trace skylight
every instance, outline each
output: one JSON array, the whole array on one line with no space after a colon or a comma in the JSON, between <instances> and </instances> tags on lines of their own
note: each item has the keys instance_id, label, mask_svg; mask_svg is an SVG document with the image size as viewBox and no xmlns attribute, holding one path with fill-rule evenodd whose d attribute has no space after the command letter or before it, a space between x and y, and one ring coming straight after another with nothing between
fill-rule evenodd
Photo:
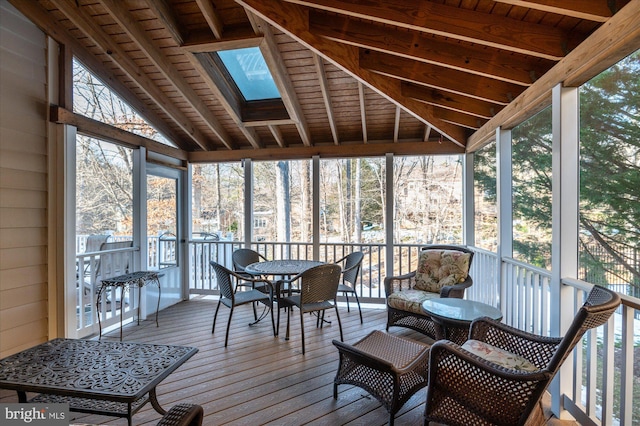
<instances>
[{"instance_id":1,"label":"skylight","mask_svg":"<svg viewBox=\"0 0 640 426\"><path fill-rule=\"evenodd\" d=\"M272 76L258 47L251 47L217 52L220 58L246 101L252 101L272 99L277 99L281 98Z\"/></svg>"}]
</instances>

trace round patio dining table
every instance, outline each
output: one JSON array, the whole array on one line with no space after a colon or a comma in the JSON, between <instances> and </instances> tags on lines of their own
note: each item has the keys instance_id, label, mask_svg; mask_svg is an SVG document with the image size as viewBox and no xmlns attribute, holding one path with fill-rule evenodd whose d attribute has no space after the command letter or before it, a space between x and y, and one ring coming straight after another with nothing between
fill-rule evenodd
<instances>
[{"instance_id":1,"label":"round patio dining table","mask_svg":"<svg viewBox=\"0 0 640 426\"><path fill-rule=\"evenodd\" d=\"M275 260L258 262L245 266L245 272L254 275L294 276L316 266L322 265L326 262L307 260L301 260L292 259L288 260Z\"/></svg>"}]
</instances>

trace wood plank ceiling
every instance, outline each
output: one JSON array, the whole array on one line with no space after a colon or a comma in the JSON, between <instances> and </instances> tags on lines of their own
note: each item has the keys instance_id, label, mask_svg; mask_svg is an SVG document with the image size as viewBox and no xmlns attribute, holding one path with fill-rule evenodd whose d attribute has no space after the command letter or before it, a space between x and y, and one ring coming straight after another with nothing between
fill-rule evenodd
<instances>
[{"instance_id":1,"label":"wood plank ceiling","mask_svg":"<svg viewBox=\"0 0 640 426\"><path fill-rule=\"evenodd\" d=\"M194 161L225 161L243 158L299 158L314 155L331 156L380 155L384 153L413 154L464 152L469 137L544 75L631 0L428 0L315 0L44 0L32 1L10 0L18 9L65 47L67 61L71 54L116 91L181 150L184 157ZM282 97L282 102L245 102L225 76L212 52L243 47L260 47ZM73 116L68 96L60 99L57 117Z\"/></svg>"}]
</instances>

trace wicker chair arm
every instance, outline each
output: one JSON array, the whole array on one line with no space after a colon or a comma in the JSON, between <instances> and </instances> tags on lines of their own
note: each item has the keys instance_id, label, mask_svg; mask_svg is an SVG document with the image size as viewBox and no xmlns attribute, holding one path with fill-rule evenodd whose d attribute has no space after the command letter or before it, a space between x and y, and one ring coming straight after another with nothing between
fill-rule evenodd
<instances>
[{"instance_id":1,"label":"wicker chair arm","mask_svg":"<svg viewBox=\"0 0 640 426\"><path fill-rule=\"evenodd\" d=\"M398 276L389 276L384 278L384 285L385 289L386 297L397 291L400 291L404 289L409 289L413 287L415 280L416 271L409 272L411 273Z\"/></svg>"},{"instance_id":2,"label":"wicker chair arm","mask_svg":"<svg viewBox=\"0 0 640 426\"><path fill-rule=\"evenodd\" d=\"M236 282L245 281L243 282L262 283L266 283L270 293L273 293L273 289L274 285L271 281L263 277L259 276L251 276L247 274L244 274L240 272L229 270L230 275L236 279Z\"/></svg>"},{"instance_id":3,"label":"wicker chair arm","mask_svg":"<svg viewBox=\"0 0 640 426\"><path fill-rule=\"evenodd\" d=\"M505 368L472 354L453 342L442 340L433 344L430 352L429 371L429 385L427 393L427 411L426 416L428 420L445 418L453 424L468 424L468 413L460 412L460 406L473 413L480 413L484 420L492 424L519 424L518 419L529 403L531 394L541 392L540 388L546 388L552 374L544 369L536 372L524 372ZM442 400L455 401L440 404Z\"/></svg>"},{"instance_id":4,"label":"wicker chair arm","mask_svg":"<svg viewBox=\"0 0 640 426\"><path fill-rule=\"evenodd\" d=\"M546 368L563 338L542 336L520 330L496 320L486 317L482 317L473 321L470 330L469 338L475 340L483 341L493 346L498 347L525 358L540 368Z\"/></svg>"},{"instance_id":5,"label":"wicker chair arm","mask_svg":"<svg viewBox=\"0 0 640 426\"><path fill-rule=\"evenodd\" d=\"M444 286L440 291L440 297L446 298L449 297L453 297L460 298L464 297L465 289L471 286L473 283L471 276L467 276L464 282L456 284L449 286Z\"/></svg>"},{"instance_id":6,"label":"wicker chair arm","mask_svg":"<svg viewBox=\"0 0 640 426\"><path fill-rule=\"evenodd\" d=\"M195 404L179 403L181 404L174 405L161 419L157 424L157 426L201 426L203 419L203 408L199 405Z\"/></svg>"}]
</instances>

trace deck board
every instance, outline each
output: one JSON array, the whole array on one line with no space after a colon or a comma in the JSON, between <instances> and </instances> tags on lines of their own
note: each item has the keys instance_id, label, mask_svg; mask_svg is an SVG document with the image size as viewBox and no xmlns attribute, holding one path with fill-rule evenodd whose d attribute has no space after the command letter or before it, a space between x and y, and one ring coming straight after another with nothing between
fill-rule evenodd
<instances>
[{"instance_id":1,"label":"deck board","mask_svg":"<svg viewBox=\"0 0 640 426\"><path fill-rule=\"evenodd\" d=\"M334 311L326 316L333 323L317 329L312 318L305 315L306 355L301 354L299 314L296 310L292 316L290 341L284 341L286 318L283 312L279 336L274 338L269 317L254 326L247 325L254 320L250 306L236 307L232 321L228 347L224 348L224 334L229 312L227 308L221 307L215 334L210 333L217 300L199 297L170 307L160 312L158 328L152 320L126 325L123 331L125 341L193 346L199 348L199 352L161 383L157 389L159 403L166 409L181 401L202 404L205 414L204 425L348 425L385 425L389 414L377 401L360 388L347 385L340 385L338 399L333 400L333 381L338 363L338 352L330 342L340 338ZM348 313L342 305L340 310L345 342L355 342L373 330L385 328L387 312L383 309L363 308L364 324L360 324L357 308ZM422 389L396 415L396 425L421 425L426 391ZM74 423L126 425L126 420L110 417L72 413ZM160 417L149 404L134 416L135 425L154 425ZM393 334L407 336L428 343L430 339L417 333L399 328L391 328ZM18 402L15 392L0 390L0 402ZM119 329L105 335L103 339L118 339Z\"/></svg>"}]
</instances>

